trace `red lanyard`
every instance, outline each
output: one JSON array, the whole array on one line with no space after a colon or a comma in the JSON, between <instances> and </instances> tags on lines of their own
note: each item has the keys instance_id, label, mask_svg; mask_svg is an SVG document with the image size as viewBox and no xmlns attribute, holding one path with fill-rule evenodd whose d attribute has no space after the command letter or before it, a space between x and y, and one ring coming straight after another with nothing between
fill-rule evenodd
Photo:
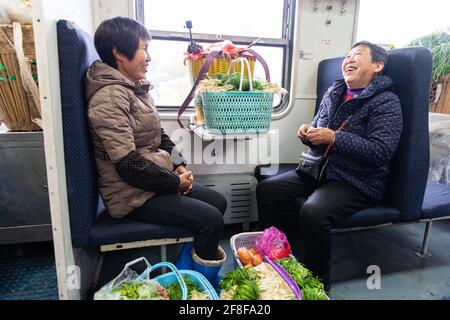
<instances>
[{"instance_id":1,"label":"red lanyard","mask_svg":"<svg viewBox=\"0 0 450 320\"><path fill-rule=\"evenodd\" d=\"M337 132L343 129L346 125L348 121L351 117L351 114L340 126L336 131ZM324 154L325 159L327 157L329 152L330 152L332 145L331 143L330 143L327 148Z\"/></svg>"}]
</instances>

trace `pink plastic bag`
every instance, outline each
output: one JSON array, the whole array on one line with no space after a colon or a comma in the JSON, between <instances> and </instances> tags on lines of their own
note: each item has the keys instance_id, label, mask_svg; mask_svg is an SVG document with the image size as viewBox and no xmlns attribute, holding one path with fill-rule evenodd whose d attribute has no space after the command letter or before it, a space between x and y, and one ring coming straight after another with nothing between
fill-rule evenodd
<instances>
[{"instance_id":1,"label":"pink plastic bag","mask_svg":"<svg viewBox=\"0 0 450 320\"><path fill-rule=\"evenodd\" d=\"M283 232L274 227L270 227L264 231L262 235L256 238L255 243L257 251L263 255L267 255L269 259L273 260L285 258L289 256L291 252L291 248L286 236Z\"/></svg>"}]
</instances>

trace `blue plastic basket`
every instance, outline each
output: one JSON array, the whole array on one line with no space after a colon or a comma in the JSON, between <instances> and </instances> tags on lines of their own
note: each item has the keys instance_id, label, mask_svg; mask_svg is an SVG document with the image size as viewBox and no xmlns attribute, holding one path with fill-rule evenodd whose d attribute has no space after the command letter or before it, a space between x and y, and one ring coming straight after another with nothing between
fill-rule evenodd
<instances>
[{"instance_id":1,"label":"blue plastic basket","mask_svg":"<svg viewBox=\"0 0 450 320\"><path fill-rule=\"evenodd\" d=\"M141 279L145 279L149 278L150 273L160 268L165 267L169 268L172 271L158 276L152 279L158 282L164 287L166 288L170 285L176 282L180 283L182 294L182 300L187 300L188 296L188 292L186 284L182 277L185 276L192 280L202 291L207 293L209 300L219 300L217 293L207 279L201 274L195 271L187 270L178 270L174 264L167 262L162 262L147 268L139 277Z\"/></svg>"},{"instance_id":2,"label":"blue plastic basket","mask_svg":"<svg viewBox=\"0 0 450 320\"><path fill-rule=\"evenodd\" d=\"M213 133L220 134L265 133L269 130L270 126L273 103L273 93L269 92L249 91L244 92L240 91L231 91L229 92L207 92L203 94L202 100L205 119L207 129Z\"/></svg>"}]
</instances>

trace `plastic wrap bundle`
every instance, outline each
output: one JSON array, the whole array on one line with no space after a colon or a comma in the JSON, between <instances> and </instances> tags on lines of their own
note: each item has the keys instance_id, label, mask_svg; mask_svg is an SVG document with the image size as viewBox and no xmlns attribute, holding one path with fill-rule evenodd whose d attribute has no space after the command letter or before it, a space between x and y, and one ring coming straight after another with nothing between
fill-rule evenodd
<instances>
[{"instance_id":1,"label":"plastic wrap bundle","mask_svg":"<svg viewBox=\"0 0 450 320\"><path fill-rule=\"evenodd\" d=\"M430 113L430 122L429 126L430 138L430 162L429 177L431 180L450 185L450 115Z\"/></svg>"}]
</instances>

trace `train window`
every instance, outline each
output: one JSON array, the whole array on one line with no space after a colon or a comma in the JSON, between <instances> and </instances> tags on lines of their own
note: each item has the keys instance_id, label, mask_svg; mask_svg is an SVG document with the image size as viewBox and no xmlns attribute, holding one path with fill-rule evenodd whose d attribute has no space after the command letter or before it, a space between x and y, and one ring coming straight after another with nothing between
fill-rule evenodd
<instances>
[{"instance_id":1,"label":"train window","mask_svg":"<svg viewBox=\"0 0 450 320\"><path fill-rule=\"evenodd\" d=\"M241 46L247 45L258 38L262 38L253 48L265 59L269 66L271 75L271 81L276 82L289 91L290 68L292 57L292 42L295 0L253 0L243 1L238 4L227 4L222 1L212 0L199 0L192 2L181 0L164 1L152 0L136 0L136 18L147 26L151 32L153 40L150 45L150 52L152 59L148 76L150 81L156 86L152 93L159 109L168 110L178 110L191 88L191 82L187 67L183 64L184 54L189 43L189 30L185 28L185 21L190 20L193 24L192 32L194 39L204 47L219 40L230 40L235 44ZM255 77L264 78L263 68L257 63L255 69ZM280 101L274 101L275 112L282 110L285 106L281 105Z\"/></svg>"},{"instance_id":2,"label":"train window","mask_svg":"<svg viewBox=\"0 0 450 320\"><path fill-rule=\"evenodd\" d=\"M366 40L383 45L386 47L399 48L407 45L414 40L420 37L426 36L434 32L450 31L450 26L448 16L450 9L450 2L439 0L429 0L425 2L421 0L401 0L397 1L383 0L372 1L370 0L360 0L357 35L357 40ZM380 12L380 14L374 14Z\"/></svg>"}]
</instances>

